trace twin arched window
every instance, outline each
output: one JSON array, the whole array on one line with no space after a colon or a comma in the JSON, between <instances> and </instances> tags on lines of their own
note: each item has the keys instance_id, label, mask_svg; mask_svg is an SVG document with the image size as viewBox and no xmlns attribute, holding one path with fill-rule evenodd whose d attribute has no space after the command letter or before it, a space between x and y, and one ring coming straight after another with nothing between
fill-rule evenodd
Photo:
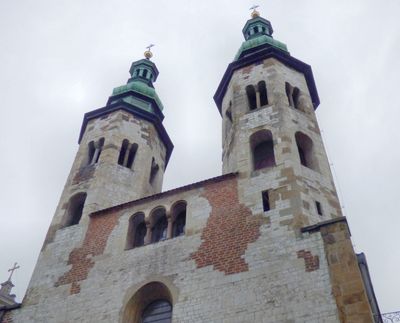
<instances>
[{"instance_id":1,"label":"twin arched window","mask_svg":"<svg viewBox=\"0 0 400 323\"><path fill-rule=\"evenodd\" d=\"M251 111L266 105L268 105L268 98L266 85L265 81L260 81L256 88L252 85L248 85L246 88L246 92L248 101L249 109Z\"/></svg>"},{"instance_id":2,"label":"twin arched window","mask_svg":"<svg viewBox=\"0 0 400 323\"><path fill-rule=\"evenodd\" d=\"M143 212L138 212L131 217L129 221L127 244L126 249L129 249L145 245L147 243L154 243L168 239L184 235L185 234L186 220L186 202L181 201L174 204L168 217L164 207L157 207L151 212L147 226L145 220L145 216Z\"/></svg>"},{"instance_id":3,"label":"twin arched window","mask_svg":"<svg viewBox=\"0 0 400 323\"><path fill-rule=\"evenodd\" d=\"M92 165L97 163L98 161L104 145L104 138L100 138L99 140L89 142L88 146L88 150L87 165Z\"/></svg>"},{"instance_id":4,"label":"twin arched window","mask_svg":"<svg viewBox=\"0 0 400 323\"><path fill-rule=\"evenodd\" d=\"M126 139L124 139L122 143L120 152L118 160L118 164L128 168L131 169L135 158L138 146L137 144L133 144L131 143Z\"/></svg>"}]
</instances>

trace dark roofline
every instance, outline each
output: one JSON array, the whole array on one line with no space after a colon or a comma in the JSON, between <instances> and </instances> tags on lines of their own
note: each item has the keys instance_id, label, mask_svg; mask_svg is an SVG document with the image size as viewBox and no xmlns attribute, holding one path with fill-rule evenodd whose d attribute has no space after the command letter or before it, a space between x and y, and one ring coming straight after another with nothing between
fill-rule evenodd
<instances>
[{"instance_id":1,"label":"dark roofline","mask_svg":"<svg viewBox=\"0 0 400 323\"><path fill-rule=\"evenodd\" d=\"M214 96L214 100L221 115L222 101L232 76L235 71L242 68L268 58L275 58L284 64L304 74L306 79L313 105L315 110L320 103L320 102L311 66L299 60L280 50L275 48L268 44L266 44L256 48L254 52L248 55L245 55L236 61L229 64L226 70Z\"/></svg>"},{"instance_id":2,"label":"dark roofline","mask_svg":"<svg viewBox=\"0 0 400 323\"><path fill-rule=\"evenodd\" d=\"M310 233L318 231L323 227L329 225L340 222L345 222L347 225L348 228L348 223L346 217L342 216L343 217L339 217L324 221L318 223L313 225L308 226L301 228L301 232L310 232Z\"/></svg>"},{"instance_id":3,"label":"dark roofline","mask_svg":"<svg viewBox=\"0 0 400 323\"><path fill-rule=\"evenodd\" d=\"M179 192L190 190L206 185L223 181L229 179L234 178L239 174L236 172L234 173L230 173L215 177L204 180L186 185L163 192L141 198L104 209L91 213L90 216L95 216L103 214L111 211L115 211L120 210L124 208L129 207L143 203L148 201L166 197L175 194Z\"/></svg>"},{"instance_id":4,"label":"dark roofline","mask_svg":"<svg viewBox=\"0 0 400 323\"><path fill-rule=\"evenodd\" d=\"M87 125L89 121L119 110L123 110L135 116L143 119L153 123L162 141L166 147L166 165L167 165L171 155L174 146L170 138L161 121L153 114L144 110L135 107L123 101L120 101L106 106L86 113L84 115L82 124L78 141L80 143L84 134Z\"/></svg>"}]
</instances>

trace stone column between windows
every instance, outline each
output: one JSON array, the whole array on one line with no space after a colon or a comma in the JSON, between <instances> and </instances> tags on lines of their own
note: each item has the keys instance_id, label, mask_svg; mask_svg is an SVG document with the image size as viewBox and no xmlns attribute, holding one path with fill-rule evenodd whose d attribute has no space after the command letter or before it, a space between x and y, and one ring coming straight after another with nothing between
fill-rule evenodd
<instances>
[{"instance_id":1,"label":"stone column between windows","mask_svg":"<svg viewBox=\"0 0 400 323\"><path fill-rule=\"evenodd\" d=\"M260 100L260 93L258 87L256 90L256 108L260 108L261 105Z\"/></svg>"},{"instance_id":2,"label":"stone column between windows","mask_svg":"<svg viewBox=\"0 0 400 323\"><path fill-rule=\"evenodd\" d=\"M166 215L168 224L167 231L167 239L171 239L172 238L173 230L173 221L172 217L171 212L168 212Z\"/></svg>"},{"instance_id":3,"label":"stone column between windows","mask_svg":"<svg viewBox=\"0 0 400 323\"><path fill-rule=\"evenodd\" d=\"M126 167L127 167L129 155L130 155L130 151L132 147L132 144L130 143L129 142L126 148L125 154L123 162L123 166Z\"/></svg>"},{"instance_id":4,"label":"stone column between windows","mask_svg":"<svg viewBox=\"0 0 400 323\"><path fill-rule=\"evenodd\" d=\"M99 156L100 152L100 141L98 141L94 143L95 151L93 155L92 159L90 163L91 165L95 164Z\"/></svg>"},{"instance_id":5,"label":"stone column between windows","mask_svg":"<svg viewBox=\"0 0 400 323\"><path fill-rule=\"evenodd\" d=\"M146 226L146 230L147 230L144 240L144 245L147 245L151 243L152 233L152 227L150 222L145 222Z\"/></svg>"}]
</instances>

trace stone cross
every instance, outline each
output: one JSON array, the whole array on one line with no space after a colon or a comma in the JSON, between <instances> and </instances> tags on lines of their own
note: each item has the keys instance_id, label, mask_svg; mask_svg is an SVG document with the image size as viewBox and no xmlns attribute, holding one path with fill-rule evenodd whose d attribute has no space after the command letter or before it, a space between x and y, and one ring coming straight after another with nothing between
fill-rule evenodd
<instances>
[{"instance_id":1,"label":"stone cross","mask_svg":"<svg viewBox=\"0 0 400 323\"><path fill-rule=\"evenodd\" d=\"M8 281L11 281L12 276L15 270L20 268L20 266L17 266L17 263L14 263L13 267L8 270L9 273L10 271L10 277L9 275Z\"/></svg>"}]
</instances>

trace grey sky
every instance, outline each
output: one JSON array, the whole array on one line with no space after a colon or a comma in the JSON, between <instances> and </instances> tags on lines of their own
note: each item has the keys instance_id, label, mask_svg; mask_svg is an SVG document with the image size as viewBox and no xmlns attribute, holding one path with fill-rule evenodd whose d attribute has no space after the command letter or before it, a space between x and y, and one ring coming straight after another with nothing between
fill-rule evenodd
<instances>
[{"instance_id":1,"label":"grey sky","mask_svg":"<svg viewBox=\"0 0 400 323\"><path fill-rule=\"evenodd\" d=\"M254 1L134 0L85 0L21 0L17 1L0 1L0 105L2 117L0 121L0 245L0 282L8 279L7 270L16 260L21 266L13 278L18 299L22 298L77 149L77 141L83 113L104 106L113 88L126 83L131 62L141 58L145 47L150 43L155 43L153 60L161 71L155 87L165 107L165 125L175 146L164 180L164 190L219 175L221 171L221 131L220 118L212 97L227 66L231 62L243 39L241 30L249 16L248 9ZM398 58L400 50L400 0L302 0L258 1L262 15L272 21L275 32L274 37L287 44L292 55L312 66L321 101L317 114L330 160L334 165L334 175L345 214L348 218L356 251L366 253L381 312L400 310L398 291L400 287L399 186L400 162L398 122L400 118L398 93L400 65Z\"/></svg>"}]
</instances>

